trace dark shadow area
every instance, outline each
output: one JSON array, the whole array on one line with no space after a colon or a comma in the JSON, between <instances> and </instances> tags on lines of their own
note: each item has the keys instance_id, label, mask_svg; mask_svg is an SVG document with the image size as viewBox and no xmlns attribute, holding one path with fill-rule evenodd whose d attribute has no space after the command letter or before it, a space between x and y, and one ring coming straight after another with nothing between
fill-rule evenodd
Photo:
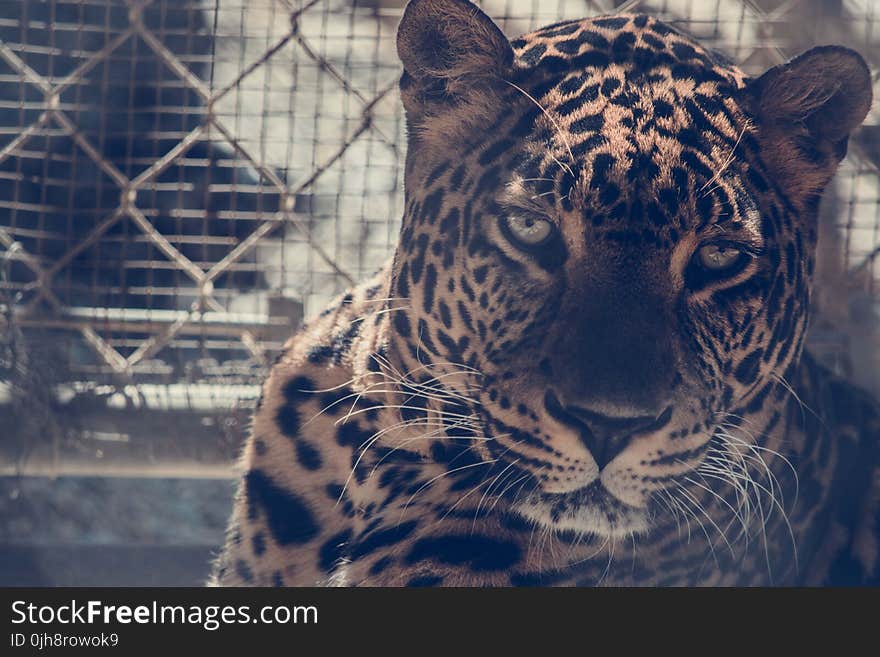
<instances>
[{"instance_id":1,"label":"dark shadow area","mask_svg":"<svg viewBox=\"0 0 880 657\"><path fill-rule=\"evenodd\" d=\"M98 586L119 587L142 586L202 586L207 579L215 546L75 546L0 546L0 586L56 587L61 586Z\"/></svg>"},{"instance_id":2,"label":"dark shadow area","mask_svg":"<svg viewBox=\"0 0 880 657\"><path fill-rule=\"evenodd\" d=\"M207 579L214 551L221 545L234 488L230 480L108 478L104 477L0 478L0 586L199 586Z\"/></svg>"}]
</instances>

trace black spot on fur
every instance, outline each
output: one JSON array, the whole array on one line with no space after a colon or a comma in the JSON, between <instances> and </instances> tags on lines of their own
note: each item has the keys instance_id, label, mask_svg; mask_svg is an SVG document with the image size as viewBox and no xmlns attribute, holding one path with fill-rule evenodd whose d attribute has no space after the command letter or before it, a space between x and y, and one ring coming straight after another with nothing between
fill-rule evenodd
<instances>
[{"instance_id":1,"label":"black spot on fur","mask_svg":"<svg viewBox=\"0 0 880 657\"><path fill-rule=\"evenodd\" d=\"M546 26L540 30L540 34L546 38L550 38L568 35L578 31L580 27L580 21L576 20L571 20Z\"/></svg>"},{"instance_id":2,"label":"black spot on fur","mask_svg":"<svg viewBox=\"0 0 880 657\"><path fill-rule=\"evenodd\" d=\"M462 565L466 564L476 571L491 571L504 570L519 561L521 554L519 546L514 542L476 534L467 534L463 535L449 535L424 538L417 541L406 556L406 562L411 564L426 560L433 560L444 564Z\"/></svg>"},{"instance_id":3,"label":"black spot on fur","mask_svg":"<svg viewBox=\"0 0 880 657\"><path fill-rule=\"evenodd\" d=\"M513 146L514 142L513 140L505 138L496 142L487 148L480 156L478 161L481 166L485 166L494 161L507 151Z\"/></svg>"},{"instance_id":4,"label":"black spot on fur","mask_svg":"<svg viewBox=\"0 0 880 657\"><path fill-rule=\"evenodd\" d=\"M409 298L409 264L405 261L402 266L399 274L396 280L396 287L398 295L403 298Z\"/></svg>"},{"instance_id":5,"label":"black spot on fur","mask_svg":"<svg viewBox=\"0 0 880 657\"><path fill-rule=\"evenodd\" d=\"M572 155L577 159L591 152L606 142L606 138L601 133L597 133L591 135L586 139L572 147ZM565 198L566 200L570 197L566 194Z\"/></svg>"},{"instance_id":6,"label":"black spot on fur","mask_svg":"<svg viewBox=\"0 0 880 657\"><path fill-rule=\"evenodd\" d=\"M452 321L451 312L446 302L441 299L438 302L438 309L441 320L444 326L449 330L452 326Z\"/></svg>"},{"instance_id":7,"label":"black spot on fur","mask_svg":"<svg viewBox=\"0 0 880 657\"><path fill-rule=\"evenodd\" d=\"M345 555L345 550L352 533L352 529L346 529L333 535L322 544L319 550L319 568L324 572L329 573Z\"/></svg>"},{"instance_id":8,"label":"black spot on fur","mask_svg":"<svg viewBox=\"0 0 880 657\"><path fill-rule=\"evenodd\" d=\"M628 18L620 17L611 17L607 18L599 18L592 21L594 26L614 30L619 30L627 24L629 20Z\"/></svg>"},{"instance_id":9,"label":"black spot on fur","mask_svg":"<svg viewBox=\"0 0 880 657\"><path fill-rule=\"evenodd\" d=\"M323 393L319 398L319 402L322 413L327 413L332 414L340 412L343 408L344 401L351 398L352 392L350 388L345 387ZM373 358L368 363L373 366L378 366L377 360Z\"/></svg>"},{"instance_id":10,"label":"black spot on fur","mask_svg":"<svg viewBox=\"0 0 880 657\"><path fill-rule=\"evenodd\" d=\"M743 359L734 371L735 378L743 385L750 385L757 379L759 368L760 360L763 353L763 349L756 349Z\"/></svg>"},{"instance_id":11,"label":"black spot on fur","mask_svg":"<svg viewBox=\"0 0 880 657\"><path fill-rule=\"evenodd\" d=\"M253 575L251 570L247 563L243 560L239 559L236 563L236 572L243 582L249 583L253 582Z\"/></svg>"},{"instance_id":12,"label":"black spot on fur","mask_svg":"<svg viewBox=\"0 0 880 657\"><path fill-rule=\"evenodd\" d=\"M458 208L452 208L440 223L440 232L445 238L448 245L453 246L458 245L460 239L459 224L459 217L460 213Z\"/></svg>"},{"instance_id":13,"label":"black spot on fur","mask_svg":"<svg viewBox=\"0 0 880 657\"><path fill-rule=\"evenodd\" d=\"M423 306L426 313L429 313L433 310L434 298L437 282L437 268L432 264L428 264L425 271L425 279L423 287L423 291L424 295L423 300Z\"/></svg>"},{"instance_id":14,"label":"black spot on fur","mask_svg":"<svg viewBox=\"0 0 880 657\"><path fill-rule=\"evenodd\" d=\"M621 87L621 82L616 78L608 78L602 83L601 88L601 94L608 98L612 97L615 92Z\"/></svg>"},{"instance_id":15,"label":"black spot on fur","mask_svg":"<svg viewBox=\"0 0 880 657\"><path fill-rule=\"evenodd\" d=\"M298 376L289 380L283 387L282 392L287 402L291 404L296 404L304 400L309 399L316 389L315 383L307 377L303 376Z\"/></svg>"},{"instance_id":16,"label":"black spot on fur","mask_svg":"<svg viewBox=\"0 0 880 657\"><path fill-rule=\"evenodd\" d=\"M300 426L300 415L297 409L293 406L285 404L280 407L276 414L276 422L282 434L290 438L297 438Z\"/></svg>"},{"instance_id":17,"label":"black spot on fur","mask_svg":"<svg viewBox=\"0 0 880 657\"><path fill-rule=\"evenodd\" d=\"M410 322L407 316L401 311L395 311L393 314L393 324L395 329L400 336L408 339L412 334Z\"/></svg>"},{"instance_id":18,"label":"black spot on fur","mask_svg":"<svg viewBox=\"0 0 880 657\"><path fill-rule=\"evenodd\" d=\"M443 188L439 188L426 197L423 204L420 215L423 220L430 224L434 224L439 216L441 210L445 192Z\"/></svg>"},{"instance_id":19,"label":"black spot on fur","mask_svg":"<svg viewBox=\"0 0 880 657\"><path fill-rule=\"evenodd\" d=\"M298 435L300 426L300 415L296 407L301 401L308 399L315 389L315 384L310 378L299 376L291 379L283 386L282 391L286 403L279 408L276 414L276 422L281 432L289 438L294 438Z\"/></svg>"},{"instance_id":20,"label":"black spot on fur","mask_svg":"<svg viewBox=\"0 0 880 657\"><path fill-rule=\"evenodd\" d=\"M582 45L582 41L577 38L573 38L567 40L554 42L554 46L557 50L566 54L573 55L578 53Z\"/></svg>"},{"instance_id":21,"label":"black spot on fur","mask_svg":"<svg viewBox=\"0 0 880 657\"><path fill-rule=\"evenodd\" d=\"M393 557L388 556L384 556L371 565L368 573L373 576L380 574L390 566L394 561Z\"/></svg>"},{"instance_id":22,"label":"black spot on fur","mask_svg":"<svg viewBox=\"0 0 880 657\"><path fill-rule=\"evenodd\" d=\"M408 580L406 584L407 587L433 587L443 583L443 577L435 575L423 575L414 577Z\"/></svg>"},{"instance_id":23,"label":"black spot on fur","mask_svg":"<svg viewBox=\"0 0 880 657\"><path fill-rule=\"evenodd\" d=\"M343 495L344 491L343 486L339 484L335 483L330 483L325 486L325 492L327 496L331 501L335 502L341 499Z\"/></svg>"},{"instance_id":24,"label":"black spot on fur","mask_svg":"<svg viewBox=\"0 0 880 657\"><path fill-rule=\"evenodd\" d=\"M268 527L275 541L283 546L308 542L317 535L318 529L315 519L305 502L292 492L281 488L263 472L259 470L251 470L245 476L245 492L247 500L249 520L255 520L259 512L265 514Z\"/></svg>"},{"instance_id":25,"label":"black spot on fur","mask_svg":"<svg viewBox=\"0 0 880 657\"><path fill-rule=\"evenodd\" d=\"M295 450L298 462L306 469L313 471L321 468L323 463L320 452L309 442L299 437L295 442Z\"/></svg>"},{"instance_id":26,"label":"black spot on fur","mask_svg":"<svg viewBox=\"0 0 880 657\"><path fill-rule=\"evenodd\" d=\"M310 363L316 364L323 363L334 358L337 354L333 346L329 345L317 345L309 350L307 356Z\"/></svg>"},{"instance_id":27,"label":"black spot on fur","mask_svg":"<svg viewBox=\"0 0 880 657\"><path fill-rule=\"evenodd\" d=\"M529 66L535 66L540 60L542 56L546 51L546 45L542 43L538 43L521 54L520 58L522 62Z\"/></svg>"},{"instance_id":28,"label":"black spot on fur","mask_svg":"<svg viewBox=\"0 0 880 657\"><path fill-rule=\"evenodd\" d=\"M574 113L586 104L596 99L598 96L599 84L594 84L583 89L578 95L563 103L556 108L556 113L564 116L568 116Z\"/></svg>"},{"instance_id":29,"label":"black spot on fur","mask_svg":"<svg viewBox=\"0 0 880 657\"><path fill-rule=\"evenodd\" d=\"M565 79L557 88L560 93L567 95L577 92L584 83L587 78L583 75L576 75ZM536 113L534 117L538 117Z\"/></svg>"},{"instance_id":30,"label":"black spot on fur","mask_svg":"<svg viewBox=\"0 0 880 657\"><path fill-rule=\"evenodd\" d=\"M355 449L360 447L372 437L372 431L362 430L360 424L356 421L350 420L338 426L337 431L336 440L339 445L351 447Z\"/></svg>"},{"instance_id":31,"label":"black spot on fur","mask_svg":"<svg viewBox=\"0 0 880 657\"><path fill-rule=\"evenodd\" d=\"M575 134L600 131L604 124L604 116L601 114L596 114L583 117L573 122L570 127L570 131Z\"/></svg>"},{"instance_id":32,"label":"black spot on fur","mask_svg":"<svg viewBox=\"0 0 880 657\"><path fill-rule=\"evenodd\" d=\"M449 161L445 161L437 166L428 176L425 181L425 186L430 187L449 169L450 163Z\"/></svg>"},{"instance_id":33,"label":"black spot on fur","mask_svg":"<svg viewBox=\"0 0 880 657\"><path fill-rule=\"evenodd\" d=\"M429 240L428 233L421 233L416 239L416 255L412 260L410 276L413 283L416 284L420 282L424 267L426 252Z\"/></svg>"},{"instance_id":34,"label":"black spot on fur","mask_svg":"<svg viewBox=\"0 0 880 657\"><path fill-rule=\"evenodd\" d=\"M579 39L589 44L595 48L604 50L609 47L609 43L607 39L596 31L590 30L585 30L579 35Z\"/></svg>"},{"instance_id":35,"label":"black spot on fur","mask_svg":"<svg viewBox=\"0 0 880 657\"><path fill-rule=\"evenodd\" d=\"M418 525L418 521L413 520L407 522L394 525L385 529L376 531L361 539L355 544L351 552L351 558L355 560L372 553L381 548L396 544L410 535Z\"/></svg>"}]
</instances>

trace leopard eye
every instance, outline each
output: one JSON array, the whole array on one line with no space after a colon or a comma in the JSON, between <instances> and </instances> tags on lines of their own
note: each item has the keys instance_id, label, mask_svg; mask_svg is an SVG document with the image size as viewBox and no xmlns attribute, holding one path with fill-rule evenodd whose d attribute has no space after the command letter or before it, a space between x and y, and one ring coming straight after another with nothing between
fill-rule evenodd
<instances>
[{"instance_id":1,"label":"leopard eye","mask_svg":"<svg viewBox=\"0 0 880 657\"><path fill-rule=\"evenodd\" d=\"M511 215L504 219L504 223L511 238L522 245L528 247L534 247L539 246L547 241L553 233L554 227L550 221L530 216Z\"/></svg>"},{"instance_id":2,"label":"leopard eye","mask_svg":"<svg viewBox=\"0 0 880 657\"><path fill-rule=\"evenodd\" d=\"M740 261L743 251L737 248L724 245L714 244L709 244L701 247L698 252L699 261L702 266L707 269L714 272L721 272L732 267Z\"/></svg>"}]
</instances>

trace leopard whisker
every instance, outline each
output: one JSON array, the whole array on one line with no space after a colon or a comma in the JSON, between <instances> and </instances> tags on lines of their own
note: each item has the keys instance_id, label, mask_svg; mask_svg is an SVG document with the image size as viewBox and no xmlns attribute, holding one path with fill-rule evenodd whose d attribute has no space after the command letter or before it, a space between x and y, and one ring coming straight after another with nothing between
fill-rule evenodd
<instances>
[{"instance_id":1,"label":"leopard whisker","mask_svg":"<svg viewBox=\"0 0 880 657\"><path fill-rule=\"evenodd\" d=\"M756 464L763 477L767 480L770 487L770 493L774 497L777 490L779 491L779 500L784 507L784 502L783 491L775 474L761 455L759 451L766 451L774 456L780 457L792 469L797 479L797 474L790 462L784 457L776 451L768 448L763 448L748 442L732 434L724 432L722 436L734 446L747 450L746 452L741 452L743 458Z\"/></svg>"},{"instance_id":2,"label":"leopard whisker","mask_svg":"<svg viewBox=\"0 0 880 657\"><path fill-rule=\"evenodd\" d=\"M747 129L751 128L752 124L750 120L746 120L741 131L740 132L730 152L718 171L714 174L712 178L703 185L697 193L701 193L712 183L716 181L720 184L721 177L733 161L736 151ZM715 189L714 188L705 193L708 194Z\"/></svg>"},{"instance_id":3,"label":"leopard whisker","mask_svg":"<svg viewBox=\"0 0 880 657\"><path fill-rule=\"evenodd\" d=\"M740 453L733 450L726 442L724 444L728 451L715 450L715 454L710 453L705 459L701 472L711 478L715 478L725 482L733 488L736 495L738 504L744 518L744 529L748 540L748 529L751 525L752 509L751 487L752 477L748 470L747 464Z\"/></svg>"},{"instance_id":4,"label":"leopard whisker","mask_svg":"<svg viewBox=\"0 0 880 657\"><path fill-rule=\"evenodd\" d=\"M531 475L527 473L516 479L505 487L501 492L495 495L495 499L487 510L486 515L491 514L500 501L503 499L506 492L518 483L523 481L523 486L525 485L525 481L529 479Z\"/></svg>"},{"instance_id":5,"label":"leopard whisker","mask_svg":"<svg viewBox=\"0 0 880 657\"><path fill-rule=\"evenodd\" d=\"M679 482L674 483L681 488L684 495L692 500L697 510L699 510L715 530L728 549L732 557L735 557L735 552L725 533L721 529L696 496L683 485ZM723 501L729 507L731 506L714 491L711 488L703 486L690 477L686 477L686 481L709 493L716 498ZM714 553L714 541L712 544Z\"/></svg>"},{"instance_id":6,"label":"leopard whisker","mask_svg":"<svg viewBox=\"0 0 880 657\"><path fill-rule=\"evenodd\" d=\"M752 451L749 455L749 460L758 465L768 482L769 489L750 476L749 483L755 492L758 513L761 520L761 526L768 577L773 580L772 568L770 562L769 549L767 533L767 525L773 513L774 508L778 510L789 536L792 546L795 571L799 570L796 540L788 515L781 501L775 493L780 488L774 474L758 451ZM740 438L720 432L718 434L733 446L738 445L750 450L753 447ZM768 497L769 507L766 511L762 502L762 491ZM746 462L746 454L741 456Z\"/></svg>"},{"instance_id":7,"label":"leopard whisker","mask_svg":"<svg viewBox=\"0 0 880 657\"><path fill-rule=\"evenodd\" d=\"M706 539L709 550L718 568L720 569L720 564L715 551L714 544L710 536L708 531L700 518L697 514L697 510L708 517L708 516L700 503L679 482L675 481L675 485L683 497L682 501L686 512L691 514L691 515L700 528Z\"/></svg>"},{"instance_id":8,"label":"leopard whisker","mask_svg":"<svg viewBox=\"0 0 880 657\"><path fill-rule=\"evenodd\" d=\"M506 466L494 479L484 492L477 506L474 514L474 518L472 526L472 532L475 530L478 517L482 506L488 494L502 475L515 465L521 459L517 458Z\"/></svg>"},{"instance_id":9,"label":"leopard whisker","mask_svg":"<svg viewBox=\"0 0 880 657\"><path fill-rule=\"evenodd\" d=\"M432 527L443 522L464 500L484 486L489 483L489 479L484 479L457 500ZM509 448L495 459L501 459L506 454ZM523 441L519 441L513 444L517 445Z\"/></svg>"},{"instance_id":10,"label":"leopard whisker","mask_svg":"<svg viewBox=\"0 0 880 657\"><path fill-rule=\"evenodd\" d=\"M742 516L739 511L732 506L726 499L715 491L706 483L701 483L690 477L685 477L687 482L699 488L721 502L724 505L733 513L735 518L742 524L743 520ZM732 521L725 526L724 530L719 532L724 538L728 548L731 552L731 556L734 556L732 545L727 539L727 532L731 525ZM703 475L698 473L701 479Z\"/></svg>"},{"instance_id":11,"label":"leopard whisker","mask_svg":"<svg viewBox=\"0 0 880 657\"><path fill-rule=\"evenodd\" d=\"M695 471L705 482L706 478L722 482L734 490L735 498L735 504L734 517L728 522L728 528L737 518L740 523L740 533L735 537L734 542L744 538L747 546L750 538L751 508L751 501L745 486L737 477L729 463L725 461L723 465L715 465L707 463Z\"/></svg>"},{"instance_id":12,"label":"leopard whisker","mask_svg":"<svg viewBox=\"0 0 880 657\"><path fill-rule=\"evenodd\" d=\"M608 546L610 540L608 536L606 536L602 543L591 553L585 557L580 559L569 562L568 566L575 566L592 560ZM582 532L578 538L578 545L583 538L584 534Z\"/></svg>"},{"instance_id":13,"label":"leopard whisker","mask_svg":"<svg viewBox=\"0 0 880 657\"><path fill-rule=\"evenodd\" d=\"M681 502L675 495L675 489L663 489L663 492L667 495L669 500L674 506L678 508L681 513L681 518L684 520L687 534L686 543L690 544L692 535L691 531L689 515L687 513Z\"/></svg>"},{"instance_id":14,"label":"leopard whisker","mask_svg":"<svg viewBox=\"0 0 880 657\"><path fill-rule=\"evenodd\" d=\"M798 404L801 411L802 422L805 422L805 411L807 411L817 419L821 425L826 426L824 419L817 412L804 402L794 389L792 385L786 380L784 376L780 375L775 372L771 372L771 376L773 377L788 391Z\"/></svg>"},{"instance_id":15,"label":"leopard whisker","mask_svg":"<svg viewBox=\"0 0 880 657\"><path fill-rule=\"evenodd\" d=\"M502 80L507 84L521 93L540 109L544 115L554 127L556 134L564 144L573 163L576 161L569 143L568 139L556 120L545 107L529 93L514 83L507 80ZM563 163L550 153L551 158L574 179L575 175L571 167Z\"/></svg>"},{"instance_id":16,"label":"leopard whisker","mask_svg":"<svg viewBox=\"0 0 880 657\"><path fill-rule=\"evenodd\" d=\"M791 523L784 505L781 486L777 478L754 445L749 444L734 436L726 436L729 440L739 443L751 451L750 459L759 464L767 479L770 490L753 480L752 485L760 488L768 493L770 505L767 520L772 513L774 507L778 510L787 531L792 547L795 572L799 571L797 548L797 543ZM767 551L766 525L765 523L764 535L765 543L765 551ZM768 562L768 575L772 578ZM778 456L773 450L767 450ZM778 489L779 497L775 494ZM795 479L797 475L795 471Z\"/></svg>"},{"instance_id":17,"label":"leopard whisker","mask_svg":"<svg viewBox=\"0 0 880 657\"><path fill-rule=\"evenodd\" d=\"M615 540L612 535L610 538L609 555L607 563L605 569L602 574L596 582L594 586L598 587L601 583L607 576L610 572L611 567L613 562L615 545Z\"/></svg>"},{"instance_id":18,"label":"leopard whisker","mask_svg":"<svg viewBox=\"0 0 880 657\"><path fill-rule=\"evenodd\" d=\"M433 477L427 481L414 492L402 508L398 522L398 527L405 513L409 506L418 494L431 485L446 476L472 468L496 463L498 459L493 459L472 464L467 464L451 470L447 470L440 474Z\"/></svg>"},{"instance_id":19,"label":"leopard whisker","mask_svg":"<svg viewBox=\"0 0 880 657\"><path fill-rule=\"evenodd\" d=\"M422 435L408 438L401 441L396 445L377 462L376 467L395 452L406 447L414 442L427 439L468 440L474 441L473 448L478 443L491 441L497 439L493 436L486 436L481 433L475 432L480 428L469 425L449 425L434 422L430 423L413 422L403 425L409 428L418 426L435 427L432 431ZM404 428L400 426L394 429L384 430L374 433L374 438L381 438L387 433ZM458 428L462 428L470 431L470 433L459 435L450 435L449 432ZM372 441L370 446L376 442Z\"/></svg>"},{"instance_id":20,"label":"leopard whisker","mask_svg":"<svg viewBox=\"0 0 880 657\"><path fill-rule=\"evenodd\" d=\"M345 423L352 418L361 414L382 409L389 410L410 410L427 414L428 409L418 406L403 404L383 404L355 410L351 412L343 418L338 419L336 424ZM445 417L456 418L473 418L473 415L465 415L451 412L443 411L442 415Z\"/></svg>"}]
</instances>

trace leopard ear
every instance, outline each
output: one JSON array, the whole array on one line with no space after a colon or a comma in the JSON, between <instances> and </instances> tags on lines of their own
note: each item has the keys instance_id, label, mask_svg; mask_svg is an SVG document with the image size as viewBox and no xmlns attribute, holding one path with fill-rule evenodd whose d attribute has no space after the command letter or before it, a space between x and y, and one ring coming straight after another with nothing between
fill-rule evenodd
<instances>
[{"instance_id":1,"label":"leopard ear","mask_svg":"<svg viewBox=\"0 0 880 657\"><path fill-rule=\"evenodd\" d=\"M787 189L793 200L815 200L834 173L839 162L845 155L849 135L866 117L872 103L872 88L870 72L864 60L856 51L840 46L824 46L811 49L785 64L772 68L747 86L754 103L763 156L783 188Z\"/></svg>"},{"instance_id":2,"label":"leopard ear","mask_svg":"<svg viewBox=\"0 0 880 657\"><path fill-rule=\"evenodd\" d=\"M758 98L762 118L785 123L802 124L815 139L835 142L844 139L864 120L871 106L872 92L870 72L863 58L856 51L840 46L824 46L811 49L785 64L770 69L752 84Z\"/></svg>"},{"instance_id":3,"label":"leopard ear","mask_svg":"<svg viewBox=\"0 0 880 657\"><path fill-rule=\"evenodd\" d=\"M441 105L461 101L473 101L472 96L486 93L504 77L512 67L513 53L510 43L494 22L478 8L466 0L410 0L399 26L397 37L397 50L404 67L401 88L403 102L411 118L429 111L443 110Z\"/></svg>"}]
</instances>

